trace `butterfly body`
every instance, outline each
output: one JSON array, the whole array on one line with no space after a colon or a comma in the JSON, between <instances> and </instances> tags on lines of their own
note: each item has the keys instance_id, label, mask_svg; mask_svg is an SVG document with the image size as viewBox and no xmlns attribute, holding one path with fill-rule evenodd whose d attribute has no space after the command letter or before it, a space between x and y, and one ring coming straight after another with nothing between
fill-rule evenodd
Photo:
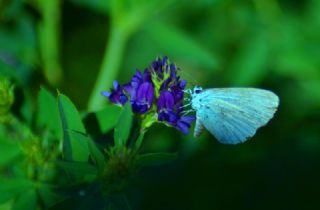
<instances>
[{"instance_id":1,"label":"butterfly body","mask_svg":"<svg viewBox=\"0 0 320 210\"><path fill-rule=\"evenodd\" d=\"M200 135L203 127L205 127L211 134L215 136L218 141L225 144L236 144L244 142L251 137L255 135L257 129L265 125L273 116L276 111L279 104L279 99L273 92L261 89L251 88L216 88L203 90L200 88L195 88L191 94L191 106L196 112L196 118L197 118L194 135L196 137Z\"/></svg>"}]
</instances>

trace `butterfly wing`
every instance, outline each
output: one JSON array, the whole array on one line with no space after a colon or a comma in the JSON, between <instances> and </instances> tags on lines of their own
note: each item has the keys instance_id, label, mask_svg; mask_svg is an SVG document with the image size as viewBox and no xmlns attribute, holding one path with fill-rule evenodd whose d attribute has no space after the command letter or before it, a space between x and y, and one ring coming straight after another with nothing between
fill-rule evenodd
<instances>
[{"instance_id":1,"label":"butterfly wing","mask_svg":"<svg viewBox=\"0 0 320 210\"><path fill-rule=\"evenodd\" d=\"M256 133L257 129L265 125L273 116L276 111L279 104L279 98L272 92L266 90L251 88L219 88L215 89L209 89L202 92L195 97L192 101L194 103L199 103L196 109L198 122L202 124L210 133L216 137L219 142L226 144L236 144L244 142Z\"/></svg>"}]
</instances>

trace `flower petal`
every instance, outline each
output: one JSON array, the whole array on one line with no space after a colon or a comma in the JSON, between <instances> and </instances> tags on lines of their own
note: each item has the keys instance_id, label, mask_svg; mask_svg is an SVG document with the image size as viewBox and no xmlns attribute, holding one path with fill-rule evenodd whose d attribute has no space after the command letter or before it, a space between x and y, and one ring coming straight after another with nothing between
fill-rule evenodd
<instances>
[{"instance_id":1,"label":"flower petal","mask_svg":"<svg viewBox=\"0 0 320 210\"><path fill-rule=\"evenodd\" d=\"M101 94L103 96L108 97L112 94L108 91L102 91Z\"/></svg>"},{"instance_id":2,"label":"flower petal","mask_svg":"<svg viewBox=\"0 0 320 210\"><path fill-rule=\"evenodd\" d=\"M189 130L189 128L188 124L185 123L181 121L180 120L177 124L176 128L182 132L184 134L188 134Z\"/></svg>"},{"instance_id":3,"label":"flower petal","mask_svg":"<svg viewBox=\"0 0 320 210\"><path fill-rule=\"evenodd\" d=\"M174 98L171 92L167 91L162 91L160 94L159 98L157 102L157 107L160 112L163 109L168 109L173 110L174 106Z\"/></svg>"}]
</instances>

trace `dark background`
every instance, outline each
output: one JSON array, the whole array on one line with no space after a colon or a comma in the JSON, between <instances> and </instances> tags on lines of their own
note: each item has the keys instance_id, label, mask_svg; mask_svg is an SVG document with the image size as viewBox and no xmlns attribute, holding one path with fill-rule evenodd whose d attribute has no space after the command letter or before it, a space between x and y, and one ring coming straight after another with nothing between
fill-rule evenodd
<instances>
[{"instance_id":1,"label":"dark background","mask_svg":"<svg viewBox=\"0 0 320 210\"><path fill-rule=\"evenodd\" d=\"M235 146L222 145L206 132L199 139L194 139L192 135L184 136L174 129L159 125L153 126L147 134L143 147L143 151L158 151L179 152L179 159L169 164L143 169L129 190L129 200L134 209L148 210L175 209L320 209L320 180L320 12L320 1L314 0L259 0L187 0L177 1L171 0L159 1L155 0L152 9L145 20L129 35L121 57L116 79L123 83L128 81L137 68L144 69L158 56L167 55L181 70L180 75L188 81L190 86L199 85L205 88L216 87L252 86L271 90L280 96L280 107L273 120L265 127L261 129L253 139L243 144ZM71 0L61 1L57 13L50 13L50 1L0 0L0 72L13 78L19 87L25 90L31 98L35 99L39 86L43 85L53 90L57 88L70 97L80 110L86 111L88 100L103 60L105 49L111 44L107 42L111 26L111 3L106 0ZM57 25L44 36L41 30L44 14L49 11L49 21L56 21ZM127 10L142 8L146 1L140 0L127 1ZM63 75L57 80L49 77L57 73L53 69L60 69ZM49 73L45 73L51 65L55 66ZM45 54L56 55L46 60Z\"/></svg>"}]
</instances>

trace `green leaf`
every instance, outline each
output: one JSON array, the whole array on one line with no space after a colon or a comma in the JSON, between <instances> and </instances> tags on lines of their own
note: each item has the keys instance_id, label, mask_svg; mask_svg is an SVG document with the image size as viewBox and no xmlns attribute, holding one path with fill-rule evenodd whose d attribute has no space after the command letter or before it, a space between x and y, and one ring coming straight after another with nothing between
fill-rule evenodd
<instances>
[{"instance_id":1,"label":"green leaf","mask_svg":"<svg viewBox=\"0 0 320 210\"><path fill-rule=\"evenodd\" d=\"M96 164L99 171L102 171L104 169L105 163L105 159L104 155L99 149L96 145L94 141L93 140L89 138L88 141L88 142L90 153Z\"/></svg>"},{"instance_id":2,"label":"green leaf","mask_svg":"<svg viewBox=\"0 0 320 210\"><path fill-rule=\"evenodd\" d=\"M236 85L251 85L259 83L265 76L268 72L268 63L269 55L268 57L269 52L268 41L263 34L254 34L249 40L243 43L230 68L229 80L231 84Z\"/></svg>"},{"instance_id":3,"label":"green leaf","mask_svg":"<svg viewBox=\"0 0 320 210\"><path fill-rule=\"evenodd\" d=\"M217 69L218 65L218 60L210 50L203 46L194 39L184 32L179 30L172 26L162 23L153 23L148 25L146 29L148 34L152 37L154 42L162 49L164 54L174 57L179 57L189 61L197 65L205 67L211 70Z\"/></svg>"},{"instance_id":4,"label":"green leaf","mask_svg":"<svg viewBox=\"0 0 320 210\"><path fill-rule=\"evenodd\" d=\"M0 189L0 203L3 203L11 199L12 199L20 193L22 193L26 190L30 188L33 188L34 185L33 184L30 180L22 179L6 179L0 178L0 184L1 182Z\"/></svg>"},{"instance_id":5,"label":"green leaf","mask_svg":"<svg viewBox=\"0 0 320 210\"><path fill-rule=\"evenodd\" d=\"M33 99L34 97L31 92L28 91L24 91L24 95L25 99L22 105L20 111L21 109L21 114L26 123L27 124L32 125L34 117L33 108L34 104L33 103ZM58 127L59 125L59 121L57 125ZM59 138L61 136L60 134ZM61 129L60 126L59 128ZM56 109L56 106L55 107Z\"/></svg>"},{"instance_id":6,"label":"green leaf","mask_svg":"<svg viewBox=\"0 0 320 210\"><path fill-rule=\"evenodd\" d=\"M31 210L35 210L37 207L37 196L36 189L34 188L30 188L32 189L29 189L20 193L15 201L13 205L12 210L27 210L25 209Z\"/></svg>"},{"instance_id":7,"label":"green leaf","mask_svg":"<svg viewBox=\"0 0 320 210\"><path fill-rule=\"evenodd\" d=\"M89 150L88 145L82 137L81 135L77 135L76 133L82 133L87 134L79 114L76 108L70 100L70 99L63 95L59 93L58 100L58 104L63 132L63 151L64 159L68 161L74 160L77 161L87 161L89 154Z\"/></svg>"},{"instance_id":8,"label":"green leaf","mask_svg":"<svg viewBox=\"0 0 320 210\"><path fill-rule=\"evenodd\" d=\"M81 153L81 152L87 154L87 149L88 147L89 151L90 154L93 158L97 166L98 171L103 170L105 163L105 158L103 154L98 148L93 140L88 136L84 134L77 132L72 132L72 136L78 141L75 141L80 143L76 146L78 146L78 152ZM81 156L88 157L81 154L78 155L80 158ZM87 161L87 159L86 159L82 161ZM76 151L77 151L77 150L75 147ZM76 154L73 155L76 156Z\"/></svg>"},{"instance_id":9,"label":"green leaf","mask_svg":"<svg viewBox=\"0 0 320 210\"><path fill-rule=\"evenodd\" d=\"M164 164L176 159L177 158L177 154L173 153L151 153L147 154L139 155L139 163L142 167L156 165Z\"/></svg>"},{"instance_id":10,"label":"green leaf","mask_svg":"<svg viewBox=\"0 0 320 210\"><path fill-rule=\"evenodd\" d=\"M116 126L114 132L114 136L115 146L119 148L125 146L129 137L131 129L133 116L131 111L131 107L130 104L126 104L128 105L125 105L122 111Z\"/></svg>"},{"instance_id":11,"label":"green leaf","mask_svg":"<svg viewBox=\"0 0 320 210\"><path fill-rule=\"evenodd\" d=\"M21 154L20 146L15 141L11 141L2 136L0 136L0 152L1 156L0 161L0 168L4 167L16 158Z\"/></svg>"},{"instance_id":12,"label":"green leaf","mask_svg":"<svg viewBox=\"0 0 320 210\"><path fill-rule=\"evenodd\" d=\"M67 172L71 174L78 175L95 175L97 174L97 170L95 167L88 163L80 162L74 162L60 161L56 161L57 166L63 169Z\"/></svg>"},{"instance_id":13,"label":"green leaf","mask_svg":"<svg viewBox=\"0 0 320 210\"><path fill-rule=\"evenodd\" d=\"M121 107L113 105L107 105L103 110L96 112L96 116L101 130L104 134L105 133L112 129L117 123L122 110Z\"/></svg>"},{"instance_id":14,"label":"green leaf","mask_svg":"<svg viewBox=\"0 0 320 210\"><path fill-rule=\"evenodd\" d=\"M57 101L56 99L49 91L42 87L38 95L38 110L39 110L37 114L37 125L40 127L46 127L53 132L55 137L60 140L62 133L62 129L60 125L59 111L57 105Z\"/></svg>"},{"instance_id":15,"label":"green leaf","mask_svg":"<svg viewBox=\"0 0 320 210\"><path fill-rule=\"evenodd\" d=\"M53 187L46 184L43 184L39 189L39 195L44 203L47 209L48 208L49 208L60 202L65 199L64 197L58 194L53 191Z\"/></svg>"},{"instance_id":16,"label":"green leaf","mask_svg":"<svg viewBox=\"0 0 320 210\"><path fill-rule=\"evenodd\" d=\"M72 140L72 152L73 160L78 161L88 162L88 157L90 153L88 145L89 141L89 139L86 135L72 130L72 131L69 132Z\"/></svg>"}]
</instances>

